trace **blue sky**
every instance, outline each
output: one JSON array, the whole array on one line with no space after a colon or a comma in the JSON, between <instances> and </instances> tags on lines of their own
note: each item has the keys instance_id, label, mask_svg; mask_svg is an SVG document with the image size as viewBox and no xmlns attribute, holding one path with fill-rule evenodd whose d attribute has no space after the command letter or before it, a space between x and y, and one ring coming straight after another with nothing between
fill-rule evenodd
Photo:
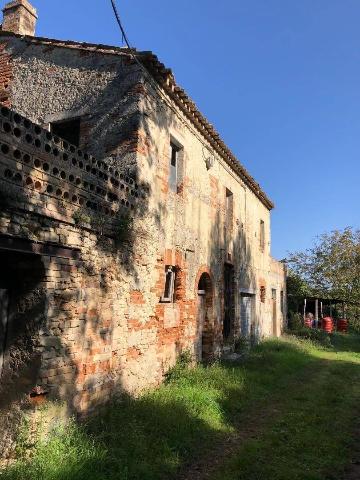
<instances>
[{"instance_id":1,"label":"blue sky","mask_svg":"<svg viewBox=\"0 0 360 480\"><path fill-rule=\"evenodd\" d=\"M178 83L183 86L235 154L275 202L276 208L272 214L272 253L282 259L286 252L309 247L315 236L325 231L348 226L360 227L360 4L359 0L211 0L185 0L174 2L162 0L118 0L119 9L132 45L140 49L154 51L165 64L173 69ZM109 0L32 0L40 15L36 35L118 45L121 39L112 14Z\"/></svg>"}]
</instances>

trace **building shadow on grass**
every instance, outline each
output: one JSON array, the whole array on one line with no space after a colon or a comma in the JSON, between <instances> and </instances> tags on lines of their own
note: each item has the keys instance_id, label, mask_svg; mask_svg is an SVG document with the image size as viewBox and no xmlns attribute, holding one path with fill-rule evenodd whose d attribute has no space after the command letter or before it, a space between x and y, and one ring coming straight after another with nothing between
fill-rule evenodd
<instances>
[{"instance_id":1,"label":"building shadow on grass","mask_svg":"<svg viewBox=\"0 0 360 480\"><path fill-rule=\"evenodd\" d=\"M276 421L276 415L288 415L288 394L295 395L292 407L301 409L302 401L321 401L321 408L328 408L334 416L342 408L342 397L336 392L331 393L332 385L340 383L346 379L350 385L359 374L359 366L346 361L341 362L318 359L300 345L284 341L271 340L256 346L247 359L240 363L217 363L192 369L185 369L158 389L146 393L137 399L127 397L106 406L87 422L75 424L72 433L61 433L55 441L46 444L45 458L40 459L41 473L36 478L42 479L51 478L72 480L131 479L194 478L189 475L197 464L201 465L204 458L211 463L214 455L220 455L229 439L238 432L250 430L256 434L257 416L267 417L270 410L275 417L268 418L270 422ZM26 467L27 478L33 475L37 456L36 454L31 465ZM311 381L311 372L315 372L322 381ZM339 439L333 448L345 448ZM14 475L3 478L26 478ZM54 448L56 458L50 459ZM316 420L310 414L309 422ZM297 450L296 455L302 457Z\"/></svg>"}]
</instances>

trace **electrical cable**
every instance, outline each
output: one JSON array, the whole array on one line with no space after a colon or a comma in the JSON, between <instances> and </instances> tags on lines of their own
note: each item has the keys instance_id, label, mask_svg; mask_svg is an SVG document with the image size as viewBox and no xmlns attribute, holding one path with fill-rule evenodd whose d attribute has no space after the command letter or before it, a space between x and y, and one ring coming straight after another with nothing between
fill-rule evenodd
<instances>
[{"instance_id":1,"label":"electrical cable","mask_svg":"<svg viewBox=\"0 0 360 480\"><path fill-rule=\"evenodd\" d=\"M114 14L122 35L122 38L129 50L130 54L135 61L140 67L147 76L150 82L157 91L163 96L163 92L157 84L153 79L150 73L140 61L134 53L136 49L131 46L121 21L115 1L116 0L110 0ZM172 108L174 111L173 107Z\"/></svg>"},{"instance_id":2,"label":"electrical cable","mask_svg":"<svg viewBox=\"0 0 360 480\"><path fill-rule=\"evenodd\" d=\"M125 30L123 27L120 17L119 13L118 12L117 7L114 0L111 0L112 9L113 9L115 17L121 31L122 35L122 41L125 42L128 48L131 49Z\"/></svg>"}]
</instances>

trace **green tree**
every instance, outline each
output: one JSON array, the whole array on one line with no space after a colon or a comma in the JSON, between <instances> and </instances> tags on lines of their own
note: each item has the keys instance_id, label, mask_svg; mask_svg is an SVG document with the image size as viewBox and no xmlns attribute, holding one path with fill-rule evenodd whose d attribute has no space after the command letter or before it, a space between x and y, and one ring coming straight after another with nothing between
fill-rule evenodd
<instances>
[{"instance_id":1,"label":"green tree","mask_svg":"<svg viewBox=\"0 0 360 480\"><path fill-rule=\"evenodd\" d=\"M288 268L287 281L288 307L289 312L293 312L294 313L298 311L299 307L302 303L302 298L309 296L312 294L310 287L307 283L300 275L290 268Z\"/></svg>"},{"instance_id":2,"label":"green tree","mask_svg":"<svg viewBox=\"0 0 360 480\"><path fill-rule=\"evenodd\" d=\"M292 253L287 260L293 276L308 286L308 292L317 296L339 299L349 303L348 313L354 323L360 322L358 318L359 309L350 305L350 301L360 304L360 230L348 227L343 230L337 230L323 234L317 238L313 246L305 251Z\"/></svg>"}]
</instances>

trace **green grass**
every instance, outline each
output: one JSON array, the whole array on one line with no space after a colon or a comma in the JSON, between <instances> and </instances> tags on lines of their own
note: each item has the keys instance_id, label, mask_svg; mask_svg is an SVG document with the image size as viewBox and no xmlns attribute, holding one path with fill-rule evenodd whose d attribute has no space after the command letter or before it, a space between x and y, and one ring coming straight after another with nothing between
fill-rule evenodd
<instances>
[{"instance_id":1,"label":"green grass","mask_svg":"<svg viewBox=\"0 0 360 480\"><path fill-rule=\"evenodd\" d=\"M186 472L187 464L191 475L191 464L199 461L202 469L210 469L214 480L320 480L339 479L344 466L350 461L352 441L360 396L360 337L355 335L333 335L330 342L319 337L311 341L290 337L280 340L269 340L255 348L242 364L219 363L208 367L199 366L193 369L178 365L161 388L146 393L139 399L124 398L122 402L112 405L84 426L74 422L53 432L46 442L38 442L30 459L22 458L13 466L3 471L0 479L19 480L31 478L41 480L122 480L174 478L179 468ZM216 463L212 461L214 454L219 459Z\"/></svg>"}]
</instances>

